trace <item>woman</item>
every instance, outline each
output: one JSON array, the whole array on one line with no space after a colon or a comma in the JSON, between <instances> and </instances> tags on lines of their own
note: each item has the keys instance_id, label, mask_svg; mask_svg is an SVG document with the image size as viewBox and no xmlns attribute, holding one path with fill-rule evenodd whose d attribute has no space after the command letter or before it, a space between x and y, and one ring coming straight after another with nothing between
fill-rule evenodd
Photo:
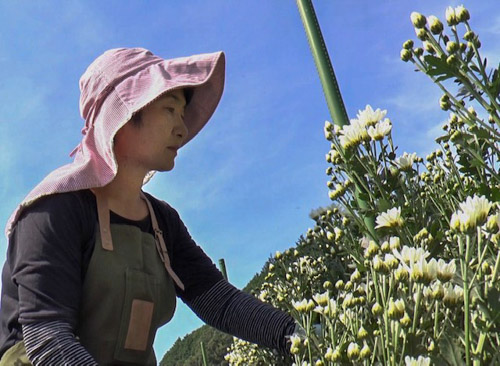
<instances>
[{"instance_id":1,"label":"woman","mask_svg":"<svg viewBox=\"0 0 500 366\"><path fill-rule=\"evenodd\" d=\"M2 276L2 305L0 315L0 365L156 365L156 360L152 345L156 330L170 320L174 312L177 295L205 322L219 329L244 339L287 352L287 338L294 330L296 324L290 316L238 290L227 282L211 261L193 241L176 211L167 204L142 191L142 185L157 171L171 171L178 150L198 133L214 112L223 92L225 59L223 53L206 54L164 61L143 48L123 49L108 50L91 64L80 80L80 111L85 122L82 141L74 151L74 162L53 171L29 194L11 216L6 229L9 245Z\"/></svg>"}]
</instances>

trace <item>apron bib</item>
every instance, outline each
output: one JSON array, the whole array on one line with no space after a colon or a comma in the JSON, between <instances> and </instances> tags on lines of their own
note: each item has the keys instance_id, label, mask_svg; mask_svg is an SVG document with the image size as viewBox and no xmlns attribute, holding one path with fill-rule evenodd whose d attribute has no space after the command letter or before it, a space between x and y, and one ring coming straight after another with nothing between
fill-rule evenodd
<instances>
[{"instance_id":1,"label":"apron bib","mask_svg":"<svg viewBox=\"0 0 500 366\"><path fill-rule=\"evenodd\" d=\"M153 342L157 329L168 322L174 314L176 303L174 281L182 288L182 284L171 268L162 233L159 229L155 214L147 198L142 196L147 203L155 236L143 232L135 226L116 224L109 225L109 210L105 201L96 193L98 207L99 221L98 228L102 234L97 236L94 249L84 281L80 311L79 324L76 334L80 342L94 358L99 365L138 365L153 366L157 364L153 348ZM9 365L31 365L26 356L24 342L18 342L5 353L0 362L0 366Z\"/></svg>"}]
</instances>

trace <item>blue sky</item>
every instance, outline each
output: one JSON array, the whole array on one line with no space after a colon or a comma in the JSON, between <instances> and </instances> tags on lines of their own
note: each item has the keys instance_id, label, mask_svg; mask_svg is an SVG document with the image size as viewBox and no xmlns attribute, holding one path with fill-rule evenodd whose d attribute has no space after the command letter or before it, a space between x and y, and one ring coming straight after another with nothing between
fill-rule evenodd
<instances>
[{"instance_id":1,"label":"blue sky","mask_svg":"<svg viewBox=\"0 0 500 366\"><path fill-rule=\"evenodd\" d=\"M0 222L4 223L17 204L51 170L70 161L69 152L78 144L83 123L78 112L78 80L90 62L108 48L142 46L165 58L222 50L226 52L227 64L225 93L211 121L196 138L179 152L174 171L156 175L145 190L167 201L178 210L194 238L215 261L225 257L230 281L242 288L262 266L271 253L291 247L313 222L307 217L311 209L329 204L325 156L330 146L323 136L324 121L330 119L320 84L295 2L280 0L229 1L219 0L161 1L38 1L0 1L0 202ZM438 107L439 89L399 59L400 46L407 38L416 38L408 16L414 10L443 19L446 6L464 4L472 14L471 24L483 41L483 52L493 64L500 59L500 17L497 0L463 1L422 0L418 2L389 0L381 2L316 0L315 7L349 115L353 116L367 104L387 110L393 125L393 135L400 152L416 152L422 156L432 150L442 122L447 116ZM159 359L176 339L202 324L180 301L175 319L158 332L155 348ZM3 263L7 240L2 236L0 258Z\"/></svg>"}]
</instances>

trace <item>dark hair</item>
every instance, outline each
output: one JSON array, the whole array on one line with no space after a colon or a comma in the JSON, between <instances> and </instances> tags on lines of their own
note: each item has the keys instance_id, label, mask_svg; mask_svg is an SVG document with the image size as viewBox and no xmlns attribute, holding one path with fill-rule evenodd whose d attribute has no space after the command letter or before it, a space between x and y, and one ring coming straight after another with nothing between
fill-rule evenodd
<instances>
[{"instance_id":1,"label":"dark hair","mask_svg":"<svg viewBox=\"0 0 500 366\"><path fill-rule=\"evenodd\" d=\"M142 109L134 113L130 120L134 126L139 127L142 125ZM194 92L194 88L185 88L183 89L186 102L186 106L189 104L192 98Z\"/></svg>"}]
</instances>

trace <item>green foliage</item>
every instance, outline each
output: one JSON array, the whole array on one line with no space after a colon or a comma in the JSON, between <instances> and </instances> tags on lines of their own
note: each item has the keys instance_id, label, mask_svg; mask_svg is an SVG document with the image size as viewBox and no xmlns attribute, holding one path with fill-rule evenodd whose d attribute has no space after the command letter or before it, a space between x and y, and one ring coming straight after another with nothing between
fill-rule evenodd
<instances>
[{"instance_id":1,"label":"green foliage","mask_svg":"<svg viewBox=\"0 0 500 366\"><path fill-rule=\"evenodd\" d=\"M207 325L204 325L186 336L182 339L178 339L171 348L164 356L160 363L161 366L203 366L202 359L200 342L204 343L207 359L207 364L211 366L225 366L229 364L223 359L232 341L232 337L213 328Z\"/></svg>"},{"instance_id":2,"label":"green foliage","mask_svg":"<svg viewBox=\"0 0 500 366\"><path fill-rule=\"evenodd\" d=\"M411 17L423 46L414 48L414 41L406 41L400 56L404 62L411 62L445 92L440 101L441 108L452 112L444 128L445 134L437 140L439 147L424 159L414 153L397 156L391 133L392 125L385 112L369 106L347 125L340 128L329 123L325 124L325 135L332 145L327 155L330 196L335 208L313 213L317 224L297 244L296 248L276 255L260 288L259 297L291 313L302 326L305 334L296 334L290 339L294 365L329 365L340 364L375 365L495 365L499 363L500 325L500 177L498 173L500 129L499 69L487 70L487 62L481 58L479 51L481 44L469 25L470 14L462 5L445 11L451 34L445 34L443 24L436 18L413 13ZM248 343L235 341L226 357L231 365L280 364L283 360ZM453 82L453 93L445 82Z\"/></svg>"}]
</instances>

